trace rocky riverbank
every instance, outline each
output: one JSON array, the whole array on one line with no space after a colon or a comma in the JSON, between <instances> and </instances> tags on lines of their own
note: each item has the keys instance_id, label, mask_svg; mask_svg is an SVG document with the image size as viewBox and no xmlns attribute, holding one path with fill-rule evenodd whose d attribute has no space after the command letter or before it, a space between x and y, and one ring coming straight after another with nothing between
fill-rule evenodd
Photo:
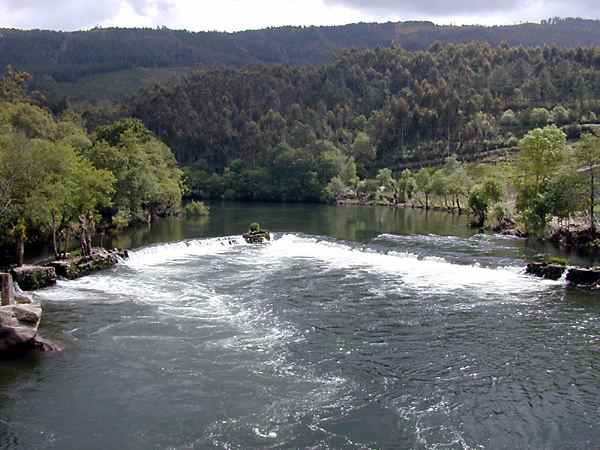
<instances>
[{"instance_id":1,"label":"rocky riverbank","mask_svg":"<svg viewBox=\"0 0 600 450\"><path fill-rule=\"evenodd\" d=\"M52 352L61 351L60 347L40 337L38 331L42 316L42 308L40 304L34 303L33 298L16 288L11 275L7 273L0 273L0 282L2 286L0 313L0 358L10 356L32 350Z\"/></svg>"},{"instance_id":2,"label":"rocky riverbank","mask_svg":"<svg viewBox=\"0 0 600 450\"><path fill-rule=\"evenodd\" d=\"M127 251L115 249L111 250L96 248L87 256L66 257L66 259L53 261L44 265L28 265L11 269L10 273L0 273L0 280L2 284L0 314L0 357L6 357L32 350L37 350L54 352L62 350L60 347L40 337L38 331L42 316L42 306L33 301L33 297L21 290L32 291L49 287L56 284L58 278L75 279L95 272L113 267L128 256Z\"/></svg>"},{"instance_id":3,"label":"rocky riverbank","mask_svg":"<svg viewBox=\"0 0 600 450\"><path fill-rule=\"evenodd\" d=\"M73 280L91 274L95 272L113 267L122 260L128 257L127 251L118 249L108 250L100 248L94 248L89 256L72 256L68 255L65 259L56 260L40 265L28 265L13 268L9 271L19 287L26 291L33 291L53 286L59 278Z\"/></svg>"}]
</instances>

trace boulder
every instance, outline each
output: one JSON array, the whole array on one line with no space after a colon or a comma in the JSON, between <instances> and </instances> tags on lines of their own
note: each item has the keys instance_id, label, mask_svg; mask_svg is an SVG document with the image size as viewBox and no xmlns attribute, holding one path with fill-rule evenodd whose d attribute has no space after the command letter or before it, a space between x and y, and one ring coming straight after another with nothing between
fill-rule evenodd
<instances>
[{"instance_id":1,"label":"boulder","mask_svg":"<svg viewBox=\"0 0 600 450\"><path fill-rule=\"evenodd\" d=\"M21 350L25 350L32 347L37 334L39 325L41 320L42 310L40 305L11 305L0 307L0 355L6 355Z\"/></svg>"},{"instance_id":2,"label":"boulder","mask_svg":"<svg viewBox=\"0 0 600 450\"><path fill-rule=\"evenodd\" d=\"M57 278L56 272L53 267L49 267L26 265L21 267L17 267L11 270L11 273L14 279L23 290L30 291L45 288L56 284Z\"/></svg>"},{"instance_id":3,"label":"boulder","mask_svg":"<svg viewBox=\"0 0 600 450\"><path fill-rule=\"evenodd\" d=\"M570 269L567 275L567 281L572 284L586 286L592 286L600 283L600 270L594 269L588 269L574 268Z\"/></svg>"},{"instance_id":4,"label":"boulder","mask_svg":"<svg viewBox=\"0 0 600 450\"><path fill-rule=\"evenodd\" d=\"M64 348L46 339L39 337L41 336L36 336L31 343L32 349L42 352L62 352Z\"/></svg>"},{"instance_id":5,"label":"boulder","mask_svg":"<svg viewBox=\"0 0 600 450\"><path fill-rule=\"evenodd\" d=\"M113 267L122 260L128 258L128 251L116 249L110 251L108 250L95 248L90 256L82 257L72 257L68 259L54 261L48 264L49 267L53 268L58 276L72 280L88 275L95 272Z\"/></svg>"},{"instance_id":6,"label":"boulder","mask_svg":"<svg viewBox=\"0 0 600 450\"><path fill-rule=\"evenodd\" d=\"M551 280L560 280L563 275L567 269L563 266L553 264L543 263L529 263L526 269L526 273L532 275Z\"/></svg>"},{"instance_id":7,"label":"boulder","mask_svg":"<svg viewBox=\"0 0 600 450\"><path fill-rule=\"evenodd\" d=\"M32 298L20 290L19 286L14 284L10 274L0 274L4 289L8 302L0 308L0 358L22 353L30 350L47 351L61 351L61 348L37 335L42 315L41 305L33 303Z\"/></svg>"}]
</instances>

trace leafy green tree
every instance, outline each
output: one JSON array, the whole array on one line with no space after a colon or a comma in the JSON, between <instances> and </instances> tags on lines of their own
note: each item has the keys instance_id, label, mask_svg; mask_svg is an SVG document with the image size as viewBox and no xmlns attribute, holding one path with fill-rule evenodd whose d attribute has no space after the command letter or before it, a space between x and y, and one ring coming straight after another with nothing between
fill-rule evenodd
<instances>
[{"instance_id":1,"label":"leafy green tree","mask_svg":"<svg viewBox=\"0 0 600 450\"><path fill-rule=\"evenodd\" d=\"M347 185L343 181L339 176L334 176L331 180L326 187L324 191L324 197L326 201L334 202L339 200L343 198L348 189Z\"/></svg>"},{"instance_id":2,"label":"leafy green tree","mask_svg":"<svg viewBox=\"0 0 600 450\"><path fill-rule=\"evenodd\" d=\"M371 139L367 133L360 131L357 135L352 145L352 155L356 161L360 164L361 168L363 168L376 158L376 150L374 145L372 144Z\"/></svg>"},{"instance_id":3,"label":"leafy green tree","mask_svg":"<svg viewBox=\"0 0 600 450\"><path fill-rule=\"evenodd\" d=\"M107 126L100 127L95 134L92 147L83 152L92 162L96 168L110 171L116 178L115 191L112 201L115 211L122 211L129 215L130 219L135 219L139 214L162 215L179 208L183 191L183 173L178 167L171 150L150 133L138 120L126 119Z\"/></svg>"},{"instance_id":4,"label":"leafy green tree","mask_svg":"<svg viewBox=\"0 0 600 450\"><path fill-rule=\"evenodd\" d=\"M3 75L0 79L0 101L9 102L21 102L27 100L27 84L31 79L31 75L27 73L14 70L11 66L7 66Z\"/></svg>"},{"instance_id":5,"label":"leafy green tree","mask_svg":"<svg viewBox=\"0 0 600 450\"><path fill-rule=\"evenodd\" d=\"M520 153L515 168L517 195L517 209L521 214L528 231L533 234L540 234L545 231L552 209L550 198L548 194L548 188L551 181L567 157L566 148L566 134L553 125L540 129L536 129L528 133L519 143Z\"/></svg>"},{"instance_id":6,"label":"leafy green tree","mask_svg":"<svg viewBox=\"0 0 600 450\"><path fill-rule=\"evenodd\" d=\"M500 122L502 126L507 127L513 127L518 123L516 115L513 110L510 109L505 111L501 117Z\"/></svg>"},{"instance_id":7,"label":"leafy green tree","mask_svg":"<svg viewBox=\"0 0 600 450\"><path fill-rule=\"evenodd\" d=\"M552 176L566 158L566 137L565 133L553 125L540 129L540 128L530 131L519 143L520 153L515 168L518 179L517 184L522 186L525 185L532 185L534 189L540 189Z\"/></svg>"},{"instance_id":8,"label":"leafy green tree","mask_svg":"<svg viewBox=\"0 0 600 450\"><path fill-rule=\"evenodd\" d=\"M475 221L471 224L475 227L482 227L485 223L490 205L490 200L484 188L479 185L475 185L471 190L469 194L469 207L475 217Z\"/></svg>"},{"instance_id":9,"label":"leafy green tree","mask_svg":"<svg viewBox=\"0 0 600 450\"><path fill-rule=\"evenodd\" d=\"M359 181L359 177L357 175L357 167L354 158L350 157L343 161L341 169L340 167L339 178L344 184L352 189L356 189Z\"/></svg>"},{"instance_id":10,"label":"leafy green tree","mask_svg":"<svg viewBox=\"0 0 600 450\"><path fill-rule=\"evenodd\" d=\"M396 182L397 191L399 194L399 201L406 203L407 201L412 199L415 192L417 188L414 175L409 169L405 169L400 175Z\"/></svg>"},{"instance_id":11,"label":"leafy green tree","mask_svg":"<svg viewBox=\"0 0 600 450\"><path fill-rule=\"evenodd\" d=\"M448 178L443 170L438 170L432 175L431 182L431 192L439 198L444 200L444 203L447 208L449 207L447 200L449 192L448 187Z\"/></svg>"},{"instance_id":12,"label":"leafy green tree","mask_svg":"<svg viewBox=\"0 0 600 450\"><path fill-rule=\"evenodd\" d=\"M569 123L570 119L570 113L563 105L558 105L552 109L551 116L552 122L553 122L559 125L563 125Z\"/></svg>"},{"instance_id":13,"label":"leafy green tree","mask_svg":"<svg viewBox=\"0 0 600 450\"><path fill-rule=\"evenodd\" d=\"M592 232L594 235L596 232L596 228L594 210L596 203L596 184L595 173L600 165L600 137L586 132L582 137L580 141L575 148L575 157L579 164L583 165L578 172L586 179L588 197L587 206L589 213L589 219Z\"/></svg>"},{"instance_id":14,"label":"leafy green tree","mask_svg":"<svg viewBox=\"0 0 600 450\"><path fill-rule=\"evenodd\" d=\"M472 182L465 169L464 165L454 155L447 158L443 170L445 174L447 187L446 189L448 194L453 198L454 205L460 214L461 211L461 199L468 198Z\"/></svg>"},{"instance_id":15,"label":"leafy green tree","mask_svg":"<svg viewBox=\"0 0 600 450\"><path fill-rule=\"evenodd\" d=\"M425 198L425 208L427 211L430 207L429 199L433 191L432 174L430 170L426 168L421 168L416 174L415 179L416 187L418 192L423 194Z\"/></svg>"},{"instance_id":16,"label":"leafy green tree","mask_svg":"<svg viewBox=\"0 0 600 450\"><path fill-rule=\"evenodd\" d=\"M534 108L530 113L530 121L532 125L537 126L544 126L548 124L551 118L550 112L545 108Z\"/></svg>"}]
</instances>

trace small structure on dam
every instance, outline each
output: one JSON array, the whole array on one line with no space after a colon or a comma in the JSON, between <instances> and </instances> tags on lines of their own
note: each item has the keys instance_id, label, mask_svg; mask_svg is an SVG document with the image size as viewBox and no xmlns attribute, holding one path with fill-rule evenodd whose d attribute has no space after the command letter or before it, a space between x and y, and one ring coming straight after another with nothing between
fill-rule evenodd
<instances>
[{"instance_id":1,"label":"small structure on dam","mask_svg":"<svg viewBox=\"0 0 600 450\"><path fill-rule=\"evenodd\" d=\"M259 223L252 223L249 227L248 233L244 234L243 237L246 242L250 244L261 244L271 240L270 233L266 230L262 230Z\"/></svg>"}]
</instances>

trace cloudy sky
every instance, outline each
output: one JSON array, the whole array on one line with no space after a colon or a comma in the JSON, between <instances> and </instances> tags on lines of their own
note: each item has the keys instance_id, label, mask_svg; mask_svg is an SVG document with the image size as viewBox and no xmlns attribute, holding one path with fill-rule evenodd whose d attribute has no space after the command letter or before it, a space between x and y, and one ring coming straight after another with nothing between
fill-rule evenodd
<instances>
[{"instance_id":1,"label":"cloudy sky","mask_svg":"<svg viewBox=\"0 0 600 450\"><path fill-rule=\"evenodd\" d=\"M510 24L523 21L537 21L553 16L600 18L600 0L369 0L132 0L0 0L0 27L31 28L66 30L85 29L97 26L163 26L193 30L215 30L232 31L284 25L309 25L342 24L363 21L376 21L426 19L441 23L456 23Z\"/></svg>"}]
</instances>

